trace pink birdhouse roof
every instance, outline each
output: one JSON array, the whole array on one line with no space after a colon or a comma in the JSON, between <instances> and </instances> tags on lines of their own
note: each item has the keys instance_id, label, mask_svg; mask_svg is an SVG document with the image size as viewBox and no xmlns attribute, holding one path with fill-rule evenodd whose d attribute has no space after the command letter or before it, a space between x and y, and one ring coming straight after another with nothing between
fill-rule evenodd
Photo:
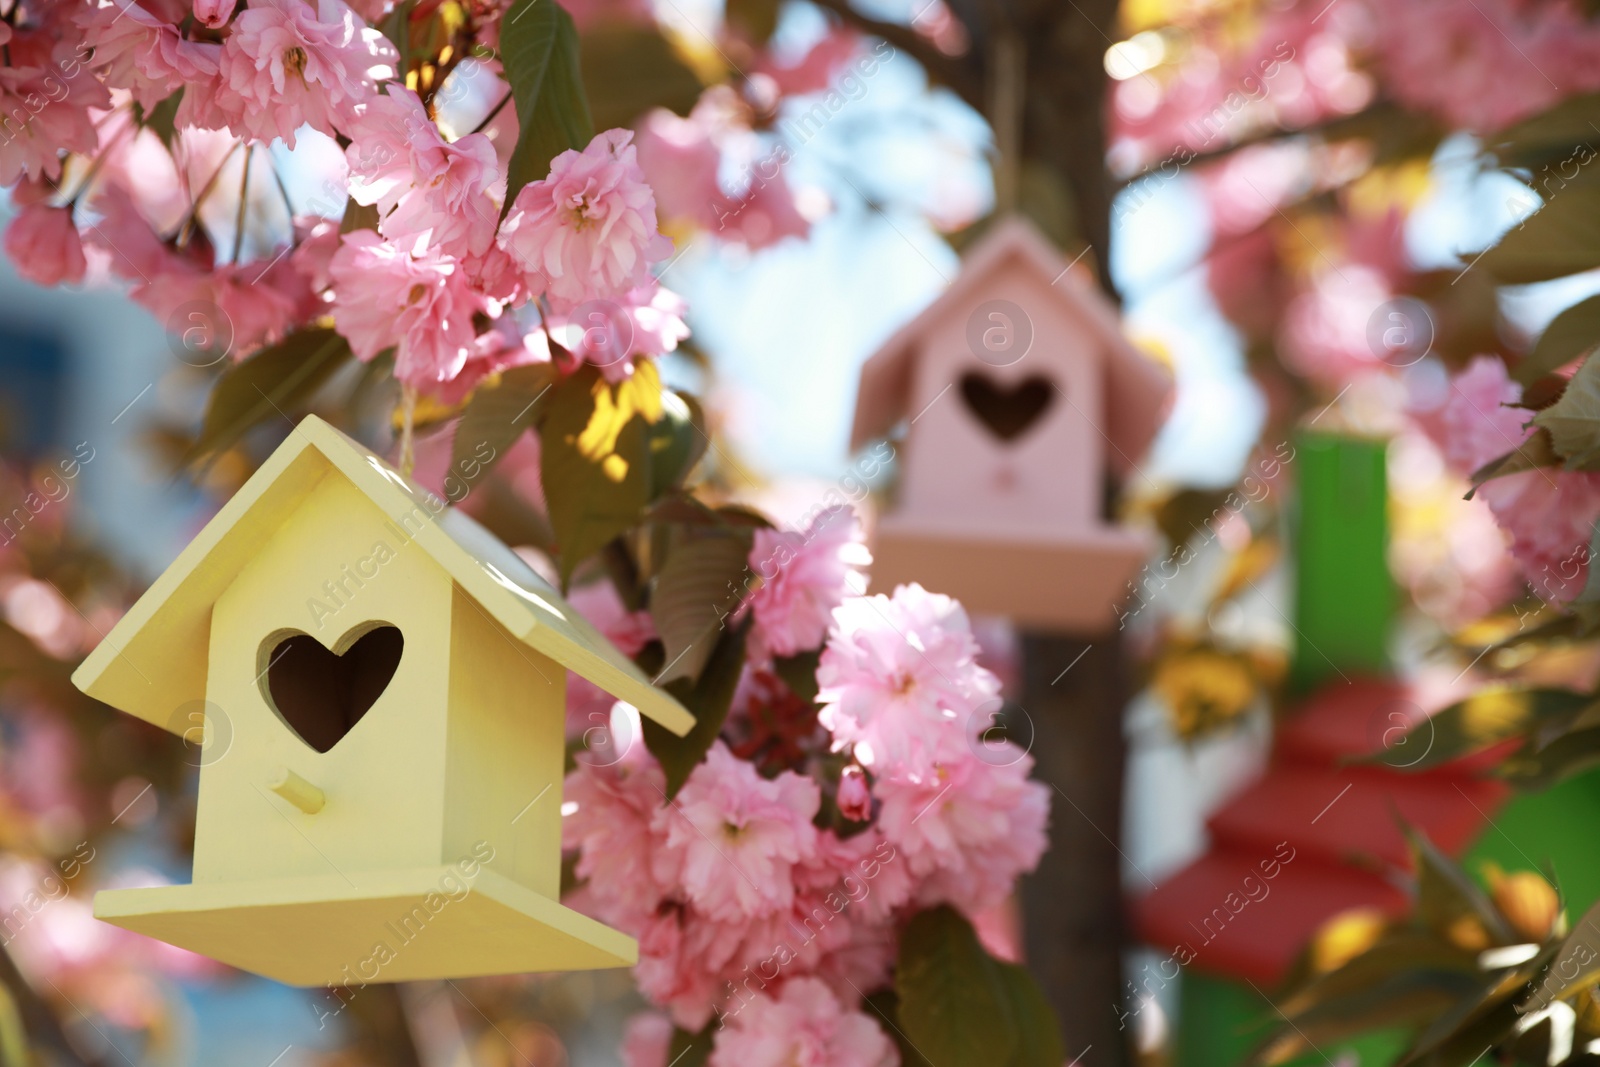
<instances>
[{"instance_id":1,"label":"pink birdhouse roof","mask_svg":"<svg viewBox=\"0 0 1600 1067\"><path fill-rule=\"evenodd\" d=\"M946 291L887 341L862 367L852 435L853 449L888 434L908 413L915 359L929 333L946 325L949 309L979 302L986 286L1003 270L1019 264L1043 281L1069 315L1096 344L1096 354L1105 361L1107 387L1100 424L1112 446L1109 462L1118 475L1127 473L1146 452L1168 409L1173 386L1169 372L1129 343L1121 332L1117 309L1096 284L1088 272L1062 256L1032 224L1015 215L999 221L964 257L961 269ZM1059 359L1079 350L1035 342L1036 358Z\"/></svg>"}]
</instances>

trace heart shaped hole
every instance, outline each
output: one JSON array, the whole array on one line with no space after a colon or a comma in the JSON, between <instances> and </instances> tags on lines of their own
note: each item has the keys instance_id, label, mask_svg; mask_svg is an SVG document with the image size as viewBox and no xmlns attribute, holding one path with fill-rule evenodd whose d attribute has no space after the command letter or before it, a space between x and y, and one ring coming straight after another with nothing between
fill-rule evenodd
<instances>
[{"instance_id":1,"label":"heart shaped hole","mask_svg":"<svg viewBox=\"0 0 1600 1067\"><path fill-rule=\"evenodd\" d=\"M1036 375L1025 378L1014 386L1006 388L996 383L986 375L978 372L967 372L960 380L961 395L969 411L1000 441L1008 443L1020 437L1036 423L1050 407L1054 398L1054 389L1049 379Z\"/></svg>"},{"instance_id":2,"label":"heart shaped hole","mask_svg":"<svg viewBox=\"0 0 1600 1067\"><path fill-rule=\"evenodd\" d=\"M386 689L397 670L405 644L399 628L380 623L360 635L342 654L337 654L306 633L297 633L275 640L264 673L269 702L297 735L320 754L329 751L353 728Z\"/></svg>"}]
</instances>

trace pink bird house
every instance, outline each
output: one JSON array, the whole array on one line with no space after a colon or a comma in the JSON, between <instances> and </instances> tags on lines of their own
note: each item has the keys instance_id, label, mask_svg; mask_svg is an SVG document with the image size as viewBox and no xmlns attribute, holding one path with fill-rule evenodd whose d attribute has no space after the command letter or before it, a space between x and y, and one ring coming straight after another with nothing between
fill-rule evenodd
<instances>
[{"instance_id":1,"label":"pink bird house","mask_svg":"<svg viewBox=\"0 0 1600 1067\"><path fill-rule=\"evenodd\" d=\"M906 427L899 451L900 476L895 501L875 525L873 581L883 589L914 580L960 599L973 611L1003 615L1035 628L1073 633L1103 632L1115 622L1114 605L1154 544L1145 533L1106 522L1107 476L1126 476L1146 451L1163 418L1172 388L1168 373L1124 340L1116 310L1083 268L1076 269L1028 223L1012 217L1000 222L972 248L947 292L890 339L863 367L853 430L854 448Z\"/></svg>"}]
</instances>

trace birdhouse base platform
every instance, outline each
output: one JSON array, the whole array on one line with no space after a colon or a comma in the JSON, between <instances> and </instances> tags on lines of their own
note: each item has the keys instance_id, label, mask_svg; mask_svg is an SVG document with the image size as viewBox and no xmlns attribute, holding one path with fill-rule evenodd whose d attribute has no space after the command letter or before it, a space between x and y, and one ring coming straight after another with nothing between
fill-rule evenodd
<instances>
[{"instance_id":1,"label":"birdhouse base platform","mask_svg":"<svg viewBox=\"0 0 1600 1067\"><path fill-rule=\"evenodd\" d=\"M453 865L427 868L238 882L219 882L104 891L94 897L96 918L293 986L335 986L486 975L628 967L637 961L637 943L631 938L486 868L467 881Z\"/></svg>"},{"instance_id":2,"label":"birdhouse base platform","mask_svg":"<svg viewBox=\"0 0 1600 1067\"><path fill-rule=\"evenodd\" d=\"M1075 634L1101 633L1116 628L1118 606L1130 598L1127 584L1155 549L1154 539L1143 531L1105 525L1065 535L992 530L978 524L956 525L892 515L879 520L873 539L873 586L883 593L902 583L917 582L960 600L971 613L1005 615L1024 627Z\"/></svg>"}]
</instances>

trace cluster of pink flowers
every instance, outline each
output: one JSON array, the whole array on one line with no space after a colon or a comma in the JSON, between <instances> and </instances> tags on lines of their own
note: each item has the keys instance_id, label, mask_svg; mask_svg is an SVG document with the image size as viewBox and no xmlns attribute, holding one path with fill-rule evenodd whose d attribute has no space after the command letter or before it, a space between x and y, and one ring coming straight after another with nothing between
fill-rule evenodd
<instances>
[{"instance_id":1,"label":"cluster of pink flowers","mask_svg":"<svg viewBox=\"0 0 1600 1067\"><path fill-rule=\"evenodd\" d=\"M1241 50L1234 31L1223 22L1196 27L1175 62L1137 73L1128 65L1138 61L1115 53L1107 67L1117 79L1112 90L1112 164L1120 171L1185 165L1196 153L1220 150L1252 134L1271 127L1297 128L1362 109L1375 94L1371 78L1360 69L1359 52L1369 32L1369 20L1358 4L1304 3L1264 6L1261 23Z\"/></svg>"},{"instance_id":2,"label":"cluster of pink flowers","mask_svg":"<svg viewBox=\"0 0 1600 1067\"><path fill-rule=\"evenodd\" d=\"M454 66L441 94L420 97L401 75L399 51L375 24L394 10L391 0L81 0L70 3L23 0L0 28L0 179L19 210L6 233L5 248L24 276L44 286L118 279L190 349L240 359L328 315L363 361L392 350L398 380L453 404L496 371L567 354L601 367L613 382L631 373L635 360L672 352L687 335L683 303L654 277L673 251L658 221L657 183L663 216L756 249L809 229L786 175L788 143L757 130L776 129L785 101L827 92L846 65L877 64L851 32L832 30L803 55L780 63L763 45L741 41L752 62L738 89L713 86L686 120L660 111L643 119L637 148L629 130L609 130L553 160L548 176L507 191L508 163L520 131L503 72L493 53L454 44L436 60ZM579 25L650 20L650 6L633 0L592 0L572 4ZM494 46L507 0L489 0L466 10L465 37ZM467 98L500 104L470 132L459 131ZM338 224L371 215L345 212L347 200L377 216L358 229ZM292 182L279 173L284 147L295 151ZM412 23L435 15L423 4L405 13ZM322 191L308 198L294 192L320 180Z\"/></svg>"},{"instance_id":3,"label":"cluster of pink flowers","mask_svg":"<svg viewBox=\"0 0 1600 1067\"><path fill-rule=\"evenodd\" d=\"M1296 128L1363 108L1378 94L1475 132L1492 132L1546 109L1568 96L1600 89L1600 30L1574 0L1360 0L1330 4L1322 0L1296 0L1265 7L1243 50L1233 43L1237 30L1225 21L1198 24L1180 46L1168 38L1166 52L1178 51L1177 62L1161 62L1148 72L1134 70L1134 56L1115 55L1108 66L1117 79L1112 93L1113 163L1126 171L1149 167L1179 151L1215 150L1267 127Z\"/></svg>"},{"instance_id":4,"label":"cluster of pink flowers","mask_svg":"<svg viewBox=\"0 0 1600 1067\"><path fill-rule=\"evenodd\" d=\"M1482 132L1492 132L1537 113L1574 94L1600 89L1600 28L1588 18L1583 5L1569 0L1476 0L1466 5L1447 0L1406 0L1402 3L1373 3L1384 84L1402 104L1436 114L1451 124Z\"/></svg>"},{"instance_id":5,"label":"cluster of pink flowers","mask_svg":"<svg viewBox=\"0 0 1600 1067\"><path fill-rule=\"evenodd\" d=\"M1588 579L1590 541L1596 520L1600 518L1600 475L1556 469L1536 469L1489 480L1478 490L1501 527L1511 536L1511 551L1525 579L1538 597L1559 604L1569 603L1583 590ZM1420 423L1436 437L1450 467L1466 476L1490 461L1519 447L1531 434L1531 411L1513 406L1521 399L1521 386L1509 379L1503 362L1494 356L1479 356L1452 380L1447 398L1433 410L1417 411Z\"/></svg>"},{"instance_id":6,"label":"cluster of pink flowers","mask_svg":"<svg viewBox=\"0 0 1600 1067\"><path fill-rule=\"evenodd\" d=\"M352 199L379 209L378 229L345 234L329 266L334 319L360 358L369 359L392 344L400 380L454 399L490 372L551 357L549 338L574 319L584 338L598 322L605 339L578 352L609 369L636 355L658 355L673 348L684 335L681 302L660 288L650 270L671 253L671 243L658 232L653 192L643 179L628 130L605 130L586 147L557 155L547 178L524 185L500 223L506 178L493 143L481 132L447 142L414 93L393 88L357 109L348 157ZM509 312L532 299L542 310L540 329L524 331Z\"/></svg>"},{"instance_id":7,"label":"cluster of pink flowers","mask_svg":"<svg viewBox=\"0 0 1600 1067\"><path fill-rule=\"evenodd\" d=\"M834 612L847 592L866 589L860 568L871 562L855 514L849 507L837 506L821 511L803 531L758 529L749 558L749 570L758 583L745 602L753 619L754 658L787 657L821 646Z\"/></svg>"},{"instance_id":8,"label":"cluster of pink flowers","mask_svg":"<svg viewBox=\"0 0 1600 1067\"><path fill-rule=\"evenodd\" d=\"M211 0L84 0L77 4L24 3L0 31L7 49L0 77L0 175L19 211L5 234L6 250L27 278L48 285L117 278L189 347L239 359L327 315L363 361L393 350L397 379L452 403L497 369L553 358L553 342L621 377L636 359L670 352L686 334L683 302L660 286L651 272L672 253L627 130L602 131L589 145L557 155L546 178L526 183L507 206L507 163L518 133L514 109L502 106L482 132L448 133L437 110L461 94L427 102L397 79L397 49L367 20L385 15L386 0L249 0L241 5ZM491 101L510 93L496 59L472 56L456 71ZM277 143L295 151L297 179L322 177L322 191L303 204L280 175ZM377 216L374 223L340 232L347 199ZM493 39L498 4L474 8L475 32ZM151 120L164 110L167 134Z\"/></svg>"},{"instance_id":9,"label":"cluster of pink flowers","mask_svg":"<svg viewBox=\"0 0 1600 1067\"><path fill-rule=\"evenodd\" d=\"M861 998L888 983L900 924L916 908L948 903L977 918L1001 903L1047 847L1048 791L1028 778L1032 759L1016 746L985 742L1000 684L977 660L978 646L965 614L955 602L910 584L887 596L858 596L849 586L860 531L848 510L824 511L806 531L766 533L750 555L763 580L748 602L753 631L768 654L788 655L821 649L819 708L810 711L752 656L722 736L670 800L664 774L643 745L583 756L567 781L562 834L582 883L569 903L640 939L639 987L666 1015L635 1019L624 1048L632 1067L664 1067L671 1023L693 1032L716 1022L712 1067L801 1064L894 1067L899 1054ZM597 625L642 644L653 635L609 597L587 594Z\"/></svg>"}]
</instances>

